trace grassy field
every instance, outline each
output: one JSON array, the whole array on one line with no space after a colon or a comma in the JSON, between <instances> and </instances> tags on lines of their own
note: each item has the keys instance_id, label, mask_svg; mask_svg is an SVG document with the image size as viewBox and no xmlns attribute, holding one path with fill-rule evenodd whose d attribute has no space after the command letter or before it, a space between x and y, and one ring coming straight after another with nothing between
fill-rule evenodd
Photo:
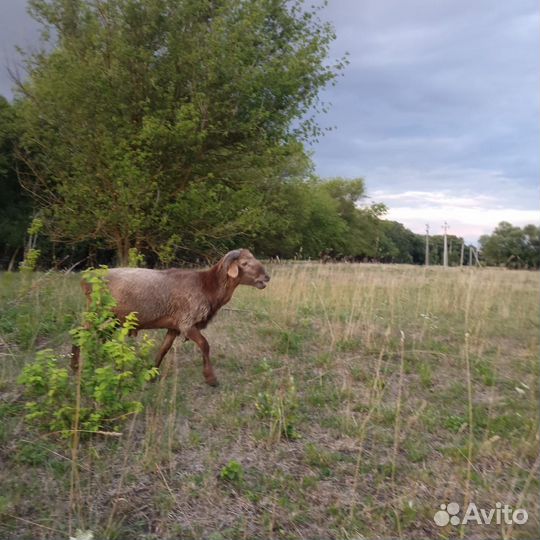
<instances>
[{"instance_id":1,"label":"grassy field","mask_svg":"<svg viewBox=\"0 0 540 540\"><path fill-rule=\"evenodd\" d=\"M214 389L204 384L199 353L191 343L177 343L164 362L161 378L144 391L145 411L127 422L121 437L95 437L82 441L75 465L65 443L29 428L23 420L24 395L15 378L37 350L48 347L67 353L70 345L68 332L78 321L83 302L76 275L38 274L30 278L16 274L0 275L0 538L65 538L77 528L92 530L96 538L202 538L218 539L283 538L539 538L538 473L539 278L537 273L491 269L451 269L380 265L323 265L305 264L271 266L272 282L264 292L242 286L207 331L220 386ZM495 524L438 527L433 520L434 513L450 501L491 509L499 502L528 510L529 518L525 525ZM78 481L70 488L72 469L78 471Z\"/></svg>"}]
</instances>

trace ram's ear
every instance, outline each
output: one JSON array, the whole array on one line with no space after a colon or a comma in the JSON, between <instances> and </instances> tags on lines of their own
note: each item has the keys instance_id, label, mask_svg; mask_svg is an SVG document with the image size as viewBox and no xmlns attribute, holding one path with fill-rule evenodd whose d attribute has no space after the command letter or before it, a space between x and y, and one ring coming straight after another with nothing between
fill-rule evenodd
<instances>
[{"instance_id":1,"label":"ram's ear","mask_svg":"<svg viewBox=\"0 0 540 540\"><path fill-rule=\"evenodd\" d=\"M239 269L236 261L240 257L241 253L240 249L234 250L227 253L223 258L221 263L221 267L226 271L227 275L234 278L238 276Z\"/></svg>"},{"instance_id":2,"label":"ram's ear","mask_svg":"<svg viewBox=\"0 0 540 540\"><path fill-rule=\"evenodd\" d=\"M227 270L227 275L232 278L236 278L238 276L239 270L238 264L236 261L232 261L230 265Z\"/></svg>"}]
</instances>

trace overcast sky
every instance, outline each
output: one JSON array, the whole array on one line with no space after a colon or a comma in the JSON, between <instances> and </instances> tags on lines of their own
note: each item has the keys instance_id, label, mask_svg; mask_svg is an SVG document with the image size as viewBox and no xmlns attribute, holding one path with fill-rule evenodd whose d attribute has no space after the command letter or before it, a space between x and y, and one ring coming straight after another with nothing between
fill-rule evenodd
<instances>
[{"instance_id":1,"label":"overcast sky","mask_svg":"<svg viewBox=\"0 0 540 540\"><path fill-rule=\"evenodd\" d=\"M504 219L518 225L540 221L539 156L539 12L536 0L514 0L510 3L486 0L330 0L323 17L335 23L337 37L331 55L338 57L348 51L350 64L336 86L321 96L333 106L320 120L323 125L337 127L312 147L317 172L322 176L365 177L370 201L384 202L390 207L389 218L402 222L416 232L423 232L427 222L433 233L439 233L445 220L450 224L450 232L474 240ZM0 94L11 97L11 84L6 66L15 62L14 45L27 47L36 42L36 27L25 12L25 0L0 0Z\"/></svg>"},{"instance_id":2,"label":"overcast sky","mask_svg":"<svg viewBox=\"0 0 540 540\"><path fill-rule=\"evenodd\" d=\"M473 240L503 219L518 224L540 221L538 92L539 88L539 14L536 0L514 0L510 3L487 0L331 0L326 16L335 23L338 37L332 52L337 56L349 51L350 64L338 85L324 95L333 105L324 122L338 127L313 147L318 172L325 176L365 177L370 197L389 205L390 217L421 233L428 222L433 232L440 233L443 222L448 221L451 232Z\"/></svg>"}]
</instances>

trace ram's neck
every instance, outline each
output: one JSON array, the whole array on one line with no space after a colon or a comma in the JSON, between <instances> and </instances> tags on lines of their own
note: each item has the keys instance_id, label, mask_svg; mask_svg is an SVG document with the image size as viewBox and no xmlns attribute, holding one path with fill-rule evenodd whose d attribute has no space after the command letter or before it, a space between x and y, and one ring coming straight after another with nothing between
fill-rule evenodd
<instances>
[{"instance_id":1,"label":"ram's neck","mask_svg":"<svg viewBox=\"0 0 540 540\"><path fill-rule=\"evenodd\" d=\"M201 281L204 294L206 295L214 312L230 301L231 298L235 290L239 283L239 280L230 278L217 264L208 270L200 272Z\"/></svg>"}]
</instances>

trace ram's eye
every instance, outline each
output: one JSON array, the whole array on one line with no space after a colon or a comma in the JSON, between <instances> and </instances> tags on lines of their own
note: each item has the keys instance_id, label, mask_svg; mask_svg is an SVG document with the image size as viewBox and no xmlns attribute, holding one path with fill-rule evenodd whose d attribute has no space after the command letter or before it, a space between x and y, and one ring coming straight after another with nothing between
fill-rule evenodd
<instances>
[{"instance_id":1,"label":"ram's eye","mask_svg":"<svg viewBox=\"0 0 540 540\"><path fill-rule=\"evenodd\" d=\"M248 262L247 264L247 261L243 261L239 264L243 267L247 266Z\"/></svg>"}]
</instances>

